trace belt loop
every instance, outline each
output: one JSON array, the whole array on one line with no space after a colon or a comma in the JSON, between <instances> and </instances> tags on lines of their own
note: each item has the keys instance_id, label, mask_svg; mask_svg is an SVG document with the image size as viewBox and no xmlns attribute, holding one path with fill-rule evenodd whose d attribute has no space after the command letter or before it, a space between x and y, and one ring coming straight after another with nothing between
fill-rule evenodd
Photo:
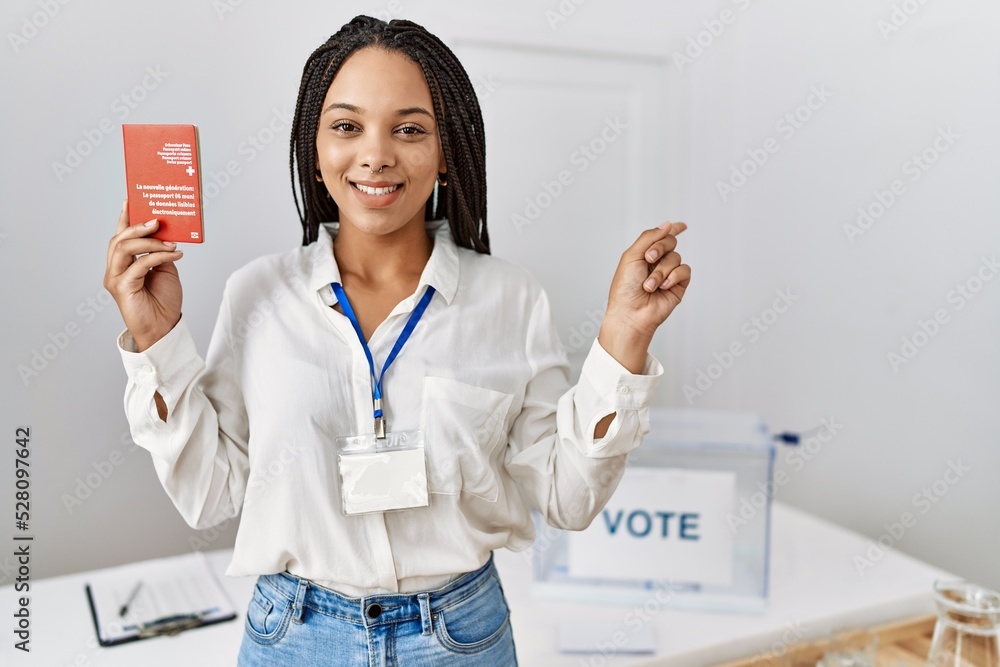
<instances>
[{"instance_id":1,"label":"belt loop","mask_svg":"<svg viewBox=\"0 0 1000 667\"><path fill-rule=\"evenodd\" d=\"M433 626L428 593L420 593L417 595L420 608L422 635L429 635L433 633Z\"/></svg>"},{"instance_id":2,"label":"belt loop","mask_svg":"<svg viewBox=\"0 0 1000 667\"><path fill-rule=\"evenodd\" d=\"M293 622L301 624L303 622L301 619L303 610L305 594L309 584L305 578L299 578L299 582L296 591L292 612L292 618Z\"/></svg>"}]
</instances>

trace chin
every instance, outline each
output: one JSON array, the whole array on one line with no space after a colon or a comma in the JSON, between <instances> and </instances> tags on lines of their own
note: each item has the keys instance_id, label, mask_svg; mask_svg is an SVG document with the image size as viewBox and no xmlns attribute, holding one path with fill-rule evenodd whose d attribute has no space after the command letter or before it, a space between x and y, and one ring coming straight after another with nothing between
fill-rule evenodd
<instances>
[{"instance_id":1,"label":"chin","mask_svg":"<svg viewBox=\"0 0 1000 667\"><path fill-rule=\"evenodd\" d=\"M402 219L399 214L387 211L372 210L352 211L345 211L341 209L340 213L341 225L348 224L354 227L359 231L367 234L380 235L392 234L406 227L413 218L413 214Z\"/></svg>"}]
</instances>

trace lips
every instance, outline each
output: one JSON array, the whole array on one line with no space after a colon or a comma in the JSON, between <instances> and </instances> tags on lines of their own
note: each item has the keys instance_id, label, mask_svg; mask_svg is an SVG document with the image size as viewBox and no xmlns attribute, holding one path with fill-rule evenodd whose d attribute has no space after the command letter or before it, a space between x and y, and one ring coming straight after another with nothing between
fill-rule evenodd
<instances>
[{"instance_id":1,"label":"lips","mask_svg":"<svg viewBox=\"0 0 1000 667\"><path fill-rule=\"evenodd\" d=\"M353 193L360 204L366 207L376 209L390 207L402 196L404 184L388 182L370 182L350 182Z\"/></svg>"}]
</instances>

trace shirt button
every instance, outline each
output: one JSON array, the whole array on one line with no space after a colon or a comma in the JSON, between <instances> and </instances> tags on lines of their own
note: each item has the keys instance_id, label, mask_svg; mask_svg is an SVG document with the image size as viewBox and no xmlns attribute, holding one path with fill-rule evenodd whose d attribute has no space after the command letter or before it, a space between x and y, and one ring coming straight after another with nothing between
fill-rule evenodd
<instances>
[{"instance_id":1,"label":"shirt button","mask_svg":"<svg viewBox=\"0 0 1000 667\"><path fill-rule=\"evenodd\" d=\"M145 365L140 369L145 373L151 373L153 372L153 368L149 365Z\"/></svg>"},{"instance_id":2,"label":"shirt button","mask_svg":"<svg viewBox=\"0 0 1000 667\"><path fill-rule=\"evenodd\" d=\"M628 394L630 390L628 386L622 386L619 391L623 394Z\"/></svg>"},{"instance_id":3,"label":"shirt button","mask_svg":"<svg viewBox=\"0 0 1000 667\"><path fill-rule=\"evenodd\" d=\"M366 614L370 619L375 619L379 617L382 611L382 607L377 603L373 603L367 607Z\"/></svg>"}]
</instances>

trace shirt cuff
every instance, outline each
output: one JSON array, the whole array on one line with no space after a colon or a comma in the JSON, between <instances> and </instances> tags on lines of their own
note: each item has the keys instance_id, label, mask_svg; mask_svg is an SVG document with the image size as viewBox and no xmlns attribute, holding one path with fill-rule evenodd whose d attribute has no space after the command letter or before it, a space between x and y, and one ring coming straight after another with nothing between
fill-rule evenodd
<instances>
[{"instance_id":1,"label":"shirt cuff","mask_svg":"<svg viewBox=\"0 0 1000 667\"><path fill-rule=\"evenodd\" d=\"M182 316L176 325L163 337L143 352L138 352L136 343L130 332L126 329L118 336L117 343L128 378L139 385L151 385L159 387L169 382L198 358L197 348Z\"/></svg>"},{"instance_id":2,"label":"shirt cuff","mask_svg":"<svg viewBox=\"0 0 1000 667\"><path fill-rule=\"evenodd\" d=\"M663 375L663 368L659 361L647 353L642 375L631 373L603 348L595 339L581 370L581 374L573 400L578 422L577 427L583 436L583 455L589 458L605 458L626 454L639 445L649 431L648 416L652 396ZM606 415L616 414L604 436L594 441L595 427Z\"/></svg>"},{"instance_id":3,"label":"shirt cuff","mask_svg":"<svg viewBox=\"0 0 1000 667\"><path fill-rule=\"evenodd\" d=\"M634 374L624 367L600 345L599 341L595 338L590 351L582 367L581 376L586 378L590 386L594 388L604 401L609 402L611 407L626 409L641 409L649 406L653 394L663 376L664 369L656 358L647 353L643 368L642 374Z\"/></svg>"}]
</instances>

